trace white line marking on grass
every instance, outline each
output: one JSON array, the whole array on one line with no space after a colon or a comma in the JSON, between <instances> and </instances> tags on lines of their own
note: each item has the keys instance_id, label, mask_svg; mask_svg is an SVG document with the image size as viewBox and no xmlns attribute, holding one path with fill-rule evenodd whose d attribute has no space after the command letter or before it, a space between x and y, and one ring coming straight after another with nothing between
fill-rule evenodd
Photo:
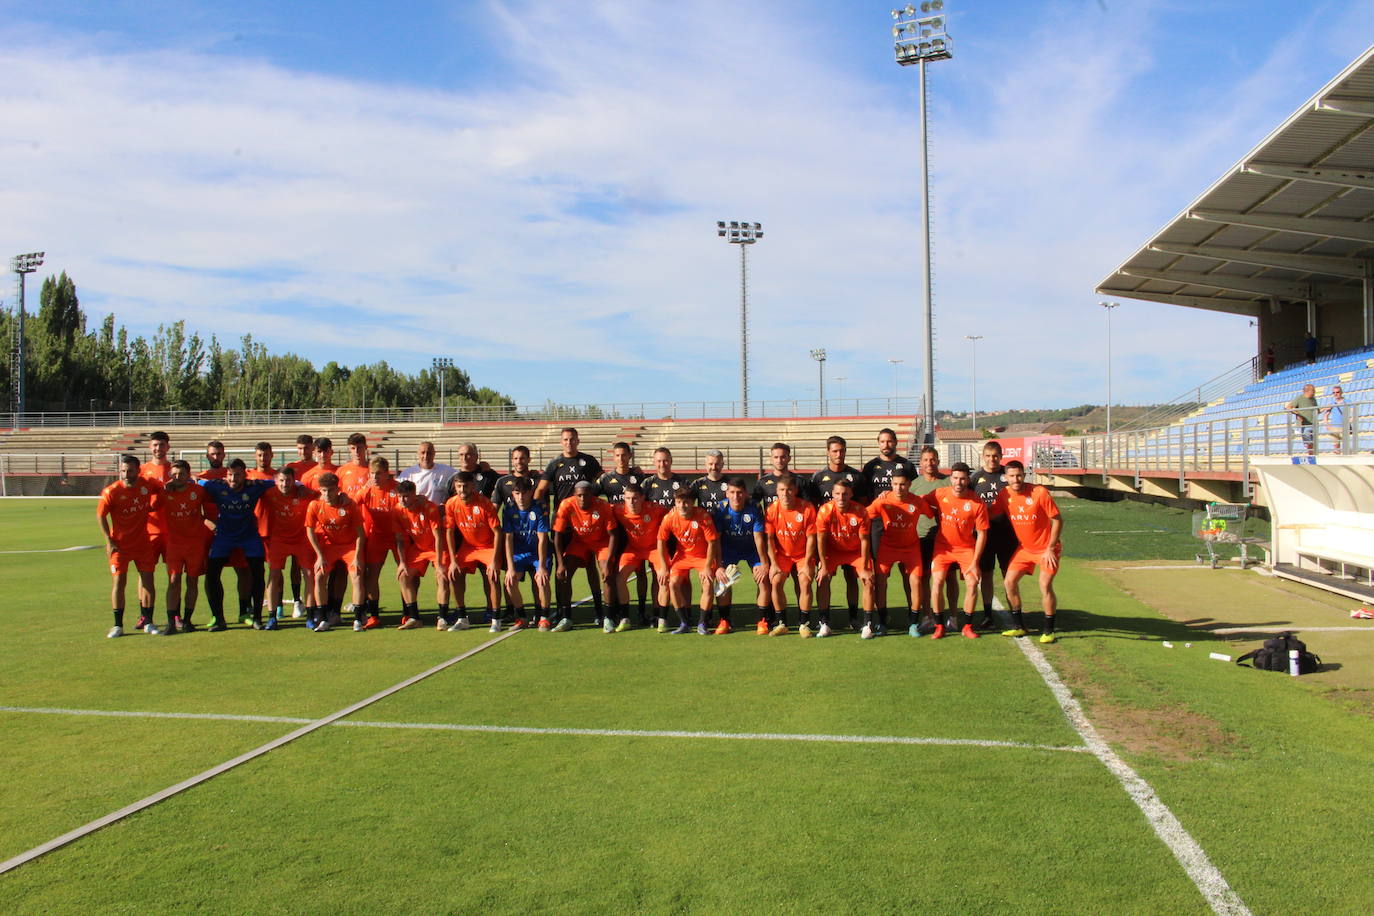
<instances>
[{"instance_id":1,"label":"white line marking on grass","mask_svg":"<svg viewBox=\"0 0 1374 916\"><path fill-rule=\"evenodd\" d=\"M208 720L292 724L307 724L316 721L310 718L251 715L141 711L101 710L66 708L22 707L0 706L0 712L79 716Z\"/></svg>"},{"instance_id":2,"label":"white line marking on grass","mask_svg":"<svg viewBox=\"0 0 1374 916\"><path fill-rule=\"evenodd\" d=\"M147 808L317 730L448 668L522 631L509 630L450 659L325 717L311 721L296 730L111 813L0 863L0 875L137 812Z\"/></svg>"},{"instance_id":3,"label":"white line marking on grass","mask_svg":"<svg viewBox=\"0 0 1374 916\"><path fill-rule=\"evenodd\" d=\"M1211 567L1184 563L1169 565L1104 566L1095 568L1103 570L1127 571L1142 570L1182 570L1215 572ZM1239 567L1220 566L1216 569L1239 569Z\"/></svg>"},{"instance_id":4,"label":"white line marking on grass","mask_svg":"<svg viewBox=\"0 0 1374 916\"><path fill-rule=\"evenodd\" d=\"M0 554L32 554L80 551L96 549L97 545L81 545L62 548L50 549L20 550L8 550L0 551Z\"/></svg>"},{"instance_id":5,"label":"white line marking on grass","mask_svg":"<svg viewBox=\"0 0 1374 916\"><path fill-rule=\"evenodd\" d=\"M784 733L746 733L662 730L602 729L481 725L437 723L415 723L360 721L335 722L338 726L426 730L446 730L466 732L603 737L697 739L904 745L961 746L1021 749L1078 753L1090 751L1087 747L1046 745L1008 741L904 736L884 736Z\"/></svg>"},{"instance_id":6,"label":"white line marking on grass","mask_svg":"<svg viewBox=\"0 0 1374 916\"><path fill-rule=\"evenodd\" d=\"M1226 634L1254 632L1259 633L1274 633L1291 632L1295 633L1328 632L1348 632L1359 631L1374 632L1374 626L1306 627L1295 625L1278 627L1266 626L1244 627L1230 627L1204 631L1209 633Z\"/></svg>"},{"instance_id":7,"label":"white line marking on grass","mask_svg":"<svg viewBox=\"0 0 1374 916\"><path fill-rule=\"evenodd\" d=\"M600 729L487 725L483 724L423 723L348 720L331 722L331 726L370 728L572 736L733 740L903 745L962 746L1035 750L1087 754L1091 750L1085 746L1059 746L1008 741L927 737L782 733L746 733L664 730ZM177 719L305 724L316 721L306 718L223 714L93 710L82 709L0 706L0 712L79 716Z\"/></svg>"},{"instance_id":8,"label":"white line marking on grass","mask_svg":"<svg viewBox=\"0 0 1374 916\"><path fill-rule=\"evenodd\" d=\"M1145 534L1168 533L1166 529L1128 529L1126 530L1097 530L1084 532L1087 534L1101 535L1114 534Z\"/></svg>"},{"instance_id":9,"label":"white line marking on grass","mask_svg":"<svg viewBox=\"0 0 1374 916\"><path fill-rule=\"evenodd\" d=\"M1058 702L1067 719L1091 751L1118 780L1129 796L1140 809L1161 841L1167 846L1211 907L1217 914L1250 914L1249 910L1199 845L1145 780L1117 755L1101 737L1084 713L1081 706L1064 684L1039 648L1028 640L1015 640L1018 646L1040 674Z\"/></svg>"}]
</instances>

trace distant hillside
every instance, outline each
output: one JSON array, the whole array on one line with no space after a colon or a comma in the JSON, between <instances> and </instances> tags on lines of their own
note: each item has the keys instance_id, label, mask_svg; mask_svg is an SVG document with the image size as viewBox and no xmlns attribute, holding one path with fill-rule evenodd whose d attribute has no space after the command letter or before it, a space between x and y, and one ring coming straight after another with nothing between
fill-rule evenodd
<instances>
[{"instance_id":1,"label":"distant hillside","mask_svg":"<svg viewBox=\"0 0 1374 916\"><path fill-rule=\"evenodd\" d=\"M1000 429L1008 435L1029 435L1044 431L1047 426L1061 427L1064 434L1073 435L1104 431L1106 427L1106 406L1086 404L1067 408L1051 409L1038 409L1032 408L986 414L980 412L977 417L978 428L984 430ZM1113 428L1124 425L1156 408L1160 405L1113 405L1112 412ZM936 411L937 426L947 429L969 428L973 422L969 412L957 413Z\"/></svg>"}]
</instances>

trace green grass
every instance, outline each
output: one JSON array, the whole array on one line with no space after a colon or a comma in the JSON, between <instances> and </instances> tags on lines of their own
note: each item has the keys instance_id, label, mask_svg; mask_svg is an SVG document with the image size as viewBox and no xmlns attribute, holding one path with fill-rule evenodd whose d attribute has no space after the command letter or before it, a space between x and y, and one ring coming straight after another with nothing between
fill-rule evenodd
<instances>
[{"instance_id":1,"label":"green grass","mask_svg":"<svg viewBox=\"0 0 1374 916\"><path fill-rule=\"evenodd\" d=\"M652 912L1206 912L1203 900L1113 777L1092 755L1026 747L899 745L510 733L330 726L1 877L0 894L10 912ZM1374 887L1358 843L1373 812L1359 787L1373 779L1368 718L1325 673L1297 680L1207 661L1203 649L1230 643L1172 618L1188 589L1146 590L1075 557L1155 559L1194 548L1186 513L1146 506L1065 500L1067 561L1059 582L1065 638L1045 651L1109 741L1151 783L1255 912L1291 909L1293 863L1301 863L1304 910L1362 913ZM671 637L641 630L610 636L582 627L569 634L520 633L353 716L360 721L588 729L909 736L1063 746L1079 743L1044 684L1009 639L861 640L847 632L831 640ZM106 640L108 576L100 552L0 555L0 590L7 594L0 705L320 717L486 641L484 630L309 634L300 629ZM0 858L14 854L293 729L289 724L0 713L0 761L12 778L0 803ZM0 551L99 542L90 501L0 503ZM1250 573L1194 571L1162 575L1204 576L1210 621L1225 621L1228 588L1238 607L1254 607ZM1161 639L1195 643L1193 651L1161 649ZM394 582L384 575L384 603L397 607ZM1148 535L1101 535L1088 532L1139 529Z\"/></svg>"}]
</instances>

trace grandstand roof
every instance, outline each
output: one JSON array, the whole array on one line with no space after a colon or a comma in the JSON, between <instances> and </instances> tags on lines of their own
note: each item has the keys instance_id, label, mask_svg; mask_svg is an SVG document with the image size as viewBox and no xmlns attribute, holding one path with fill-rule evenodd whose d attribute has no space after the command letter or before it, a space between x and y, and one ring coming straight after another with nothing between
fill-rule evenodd
<instances>
[{"instance_id":1,"label":"grandstand roof","mask_svg":"<svg viewBox=\"0 0 1374 916\"><path fill-rule=\"evenodd\" d=\"M1098 293L1252 316L1273 299L1359 306L1363 281L1374 263L1374 49L1369 48L1099 284Z\"/></svg>"}]
</instances>

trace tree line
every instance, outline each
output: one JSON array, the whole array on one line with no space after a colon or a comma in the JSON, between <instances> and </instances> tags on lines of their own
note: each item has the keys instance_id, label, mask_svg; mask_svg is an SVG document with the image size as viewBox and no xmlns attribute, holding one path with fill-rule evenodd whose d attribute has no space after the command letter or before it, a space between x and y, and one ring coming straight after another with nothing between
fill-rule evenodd
<instances>
[{"instance_id":1,"label":"tree line","mask_svg":"<svg viewBox=\"0 0 1374 916\"><path fill-rule=\"evenodd\" d=\"M108 313L96 329L89 329L72 280L66 273L43 280L37 313L28 315L25 325L26 365L26 412L109 410L249 410L438 405L441 376L428 368L409 375L381 361L349 367L331 360L318 370L309 359L290 353L276 356L246 333L235 348L225 348L213 334L208 341L181 320L160 326L150 337L132 335ZM450 406L489 405L514 406L511 398L488 387L475 387L462 368L444 369L445 402ZM12 351L17 322L17 306L0 311L0 337ZM8 351L0 372L6 404L13 380L13 362Z\"/></svg>"}]
</instances>

